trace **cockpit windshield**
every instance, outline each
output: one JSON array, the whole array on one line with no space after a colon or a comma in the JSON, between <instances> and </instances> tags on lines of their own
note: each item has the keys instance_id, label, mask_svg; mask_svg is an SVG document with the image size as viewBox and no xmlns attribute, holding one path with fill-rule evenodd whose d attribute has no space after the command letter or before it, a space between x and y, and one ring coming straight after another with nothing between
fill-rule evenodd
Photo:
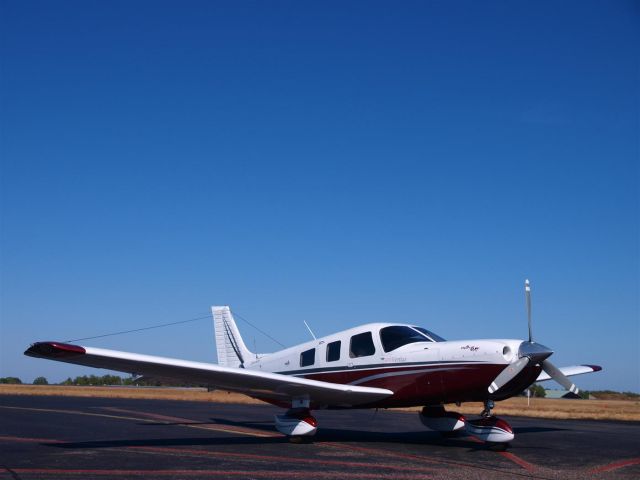
<instances>
[{"instance_id":1,"label":"cockpit windshield","mask_svg":"<svg viewBox=\"0 0 640 480\"><path fill-rule=\"evenodd\" d=\"M438 342L442 342L446 341L445 339L434 333L424 328L415 326L411 328L413 328L419 331L429 337L433 341Z\"/></svg>"},{"instance_id":2,"label":"cockpit windshield","mask_svg":"<svg viewBox=\"0 0 640 480\"><path fill-rule=\"evenodd\" d=\"M424 342L445 341L442 338L420 327L398 326L388 326L390 327L385 327L380 330L380 336L384 351L389 352L408 344L419 342Z\"/></svg>"}]
</instances>

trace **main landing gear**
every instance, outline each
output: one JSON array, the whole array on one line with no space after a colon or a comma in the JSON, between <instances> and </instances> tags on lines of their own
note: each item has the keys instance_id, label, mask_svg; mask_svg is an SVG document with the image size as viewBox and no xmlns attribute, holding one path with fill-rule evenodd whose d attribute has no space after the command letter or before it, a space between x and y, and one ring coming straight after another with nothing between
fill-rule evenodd
<instances>
[{"instance_id":1,"label":"main landing gear","mask_svg":"<svg viewBox=\"0 0 640 480\"><path fill-rule=\"evenodd\" d=\"M281 433L289 437L292 441L297 442L309 439L317 432L317 420L311 414L309 407L310 403L308 398L295 398L292 402L292 406L284 415L275 415L275 425L277 430Z\"/></svg>"},{"instance_id":2,"label":"main landing gear","mask_svg":"<svg viewBox=\"0 0 640 480\"><path fill-rule=\"evenodd\" d=\"M457 412L446 411L443 405L437 405L433 406L425 406L420 413L420 420L426 427L439 432L446 437L453 436L464 428L466 420L465 417Z\"/></svg>"},{"instance_id":3,"label":"main landing gear","mask_svg":"<svg viewBox=\"0 0 640 480\"><path fill-rule=\"evenodd\" d=\"M508 423L492 415L492 410L495 405L493 400L487 399L484 403L484 407L479 419L469 420L464 416L456 412L447 412L443 405L425 406L420 413L420 419L422 423L430 429L438 431L444 436L451 436L455 435L464 428L468 434L473 436L489 444L493 447L501 449L507 448L508 444L514 437L513 431Z\"/></svg>"}]
</instances>

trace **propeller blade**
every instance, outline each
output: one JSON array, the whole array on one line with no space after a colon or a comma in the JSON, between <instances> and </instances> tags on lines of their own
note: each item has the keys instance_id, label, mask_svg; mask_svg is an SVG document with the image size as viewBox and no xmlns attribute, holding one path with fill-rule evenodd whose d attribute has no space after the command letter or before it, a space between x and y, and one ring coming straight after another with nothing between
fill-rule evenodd
<instances>
[{"instance_id":1,"label":"propeller blade","mask_svg":"<svg viewBox=\"0 0 640 480\"><path fill-rule=\"evenodd\" d=\"M514 363L507 366L494 380L488 388L489 393L493 394L501 388L515 377L526 367L530 360L528 357L523 357L518 360Z\"/></svg>"},{"instance_id":2,"label":"propeller blade","mask_svg":"<svg viewBox=\"0 0 640 480\"><path fill-rule=\"evenodd\" d=\"M532 329L531 306L531 294L530 283L527 278L525 281L525 295L527 312L528 322L528 330L529 336L528 340L531 344L532 340Z\"/></svg>"},{"instance_id":3,"label":"propeller blade","mask_svg":"<svg viewBox=\"0 0 640 480\"><path fill-rule=\"evenodd\" d=\"M567 390L577 395L579 392L579 388L566 376L556 367L550 361L545 359L542 363L542 367L545 372L554 380Z\"/></svg>"}]
</instances>

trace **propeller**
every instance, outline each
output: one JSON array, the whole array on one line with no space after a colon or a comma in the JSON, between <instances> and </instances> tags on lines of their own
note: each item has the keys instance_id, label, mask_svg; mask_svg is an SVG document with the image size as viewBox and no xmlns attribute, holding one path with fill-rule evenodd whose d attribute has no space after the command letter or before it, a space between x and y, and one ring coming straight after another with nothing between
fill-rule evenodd
<instances>
[{"instance_id":1,"label":"propeller","mask_svg":"<svg viewBox=\"0 0 640 480\"><path fill-rule=\"evenodd\" d=\"M548 360L544 360L542 363L543 370L552 378L563 387L567 390L576 395L580 394L579 393L579 389L573 382Z\"/></svg>"},{"instance_id":2,"label":"propeller","mask_svg":"<svg viewBox=\"0 0 640 480\"><path fill-rule=\"evenodd\" d=\"M516 376L526 367L530 360L527 356L519 359L514 363L507 366L494 380L489 387L487 391L492 394L498 390Z\"/></svg>"},{"instance_id":3,"label":"propeller","mask_svg":"<svg viewBox=\"0 0 640 480\"><path fill-rule=\"evenodd\" d=\"M525 280L525 297L528 321L528 341L521 343L518 354L519 358L516 362L508 365L494 380L488 388L489 393L493 394L517 376L529 363L540 364L543 370L554 380L567 390L577 395L579 391L578 387L552 363L548 359L554 352L544 345L533 342L532 329L531 300L531 290L529 280Z\"/></svg>"},{"instance_id":4,"label":"propeller","mask_svg":"<svg viewBox=\"0 0 640 480\"><path fill-rule=\"evenodd\" d=\"M527 312L528 326L528 340L530 344L532 341L532 331L531 308L531 294L530 283L528 279L525 280L525 296Z\"/></svg>"}]
</instances>

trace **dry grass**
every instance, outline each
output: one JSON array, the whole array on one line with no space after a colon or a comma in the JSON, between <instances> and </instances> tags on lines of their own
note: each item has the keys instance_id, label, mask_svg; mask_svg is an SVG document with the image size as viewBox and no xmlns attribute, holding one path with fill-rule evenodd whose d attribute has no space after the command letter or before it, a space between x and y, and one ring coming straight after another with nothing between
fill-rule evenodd
<instances>
[{"instance_id":1,"label":"dry grass","mask_svg":"<svg viewBox=\"0 0 640 480\"><path fill-rule=\"evenodd\" d=\"M10 385L0 385L0 395L45 395L116 398L157 399L211 402L216 403L257 404L264 403L241 394L222 391L208 392L204 389L193 388L189 389L141 387L96 387L62 386ZM495 415L511 415L544 418L567 419L590 419L640 421L640 401L547 399L531 398L531 405L527 407L527 398L517 397L496 403ZM452 405L446 408L465 414L478 415L482 409L482 403L466 403L459 407ZM420 408L404 409L404 411L419 411Z\"/></svg>"},{"instance_id":2,"label":"dry grass","mask_svg":"<svg viewBox=\"0 0 640 480\"><path fill-rule=\"evenodd\" d=\"M223 391L215 391L209 392L204 388L166 388L144 387L65 386L51 385L0 385L0 395L45 395L87 397L116 398L145 399L157 399L191 401L198 401L220 403L255 404L263 404L265 403L242 394Z\"/></svg>"},{"instance_id":3,"label":"dry grass","mask_svg":"<svg viewBox=\"0 0 640 480\"><path fill-rule=\"evenodd\" d=\"M560 419L582 419L640 421L640 401L616 400L580 400L532 398L528 407L526 397L515 397L496 403L494 414L498 415L506 415ZM466 403L458 407L451 405L446 409L453 410L463 414L469 414L476 415L480 413L483 407L482 403ZM412 408L407 411L419 411L421 408Z\"/></svg>"}]
</instances>

